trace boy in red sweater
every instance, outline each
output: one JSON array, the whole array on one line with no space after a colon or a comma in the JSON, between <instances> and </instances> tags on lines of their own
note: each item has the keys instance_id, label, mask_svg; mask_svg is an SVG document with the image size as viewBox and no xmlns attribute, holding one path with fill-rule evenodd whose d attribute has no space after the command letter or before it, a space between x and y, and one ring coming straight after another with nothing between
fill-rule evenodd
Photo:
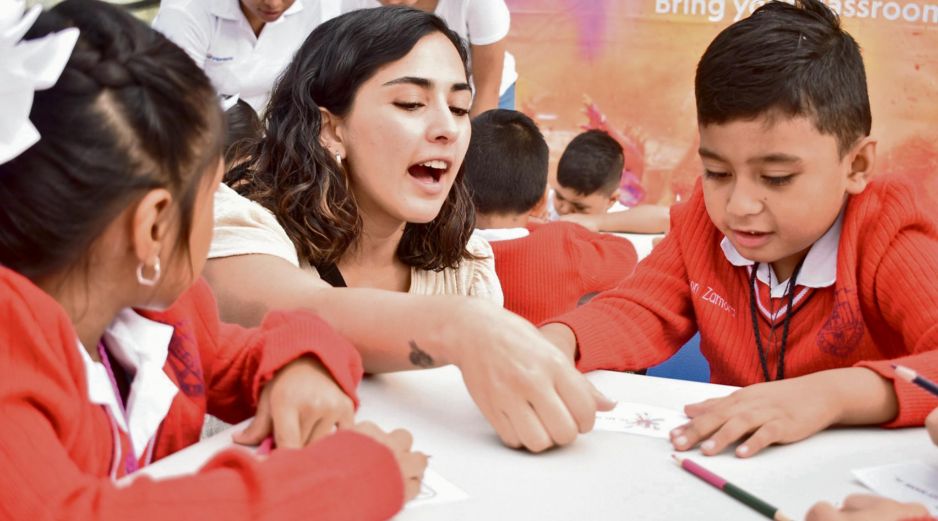
<instances>
[{"instance_id":1,"label":"boy in red sweater","mask_svg":"<svg viewBox=\"0 0 938 521\"><path fill-rule=\"evenodd\" d=\"M601 368L623 370L647 367L665 360L699 330L702 352L710 362L713 382L747 387L727 397L686 406L691 421L671 434L676 449L688 450L700 443L703 454L715 455L739 439L736 456L751 456L770 444L795 442L832 425L883 424L890 427L921 426L935 399L917 387L895 379L890 363L901 363L932 379L938 374L938 229L912 188L896 177L871 180L877 142L869 136L871 119L864 67L856 41L841 29L836 15L818 0L805 0L794 3L772 2L718 34L699 62L695 82L701 156L706 170L689 201L672 210L672 231L627 281L541 329L583 371Z\"/></svg>"},{"instance_id":2,"label":"boy in red sweater","mask_svg":"<svg viewBox=\"0 0 938 521\"><path fill-rule=\"evenodd\" d=\"M593 231L648 233L662 233L667 231L669 224L668 208L656 205L640 205L630 209L619 204L620 186L625 160L622 145L603 130L592 129L579 134L567 145L558 163L556 180L557 186L553 193L552 205L562 221L577 223Z\"/></svg>"},{"instance_id":3,"label":"boy in red sweater","mask_svg":"<svg viewBox=\"0 0 938 521\"><path fill-rule=\"evenodd\" d=\"M635 249L627 240L615 236L598 234L572 223L552 223L535 226L528 223L530 212L543 198L547 182L548 146L535 123L522 113L510 110L496 109L484 113L472 120L472 135L465 161L465 175L477 212L476 233L490 241L495 258L495 265L505 299L505 307L534 323L573 309L583 300L612 287L632 272L637 260Z\"/></svg>"}]
</instances>

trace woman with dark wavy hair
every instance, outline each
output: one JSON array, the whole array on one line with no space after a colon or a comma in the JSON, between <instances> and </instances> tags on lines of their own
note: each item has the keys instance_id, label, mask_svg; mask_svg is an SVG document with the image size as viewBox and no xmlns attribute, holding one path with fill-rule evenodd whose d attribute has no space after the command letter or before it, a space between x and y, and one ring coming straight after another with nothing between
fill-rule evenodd
<instances>
[{"instance_id":1,"label":"woman with dark wavy hair","mask_svg":"<svg viewBox=\"0 0 938 521\"><path fill-rule=\"evenodd\" d=\"M610 406L592 387L528 322L500 308L502 298L488 244L471 236L474 220L473 206L462 180L462 164L470 134L468 111L471 100L464 49L459 39L437 16L410 8L390 7L351 12L324 23L311 33L274 89L266 118L266 133L249 152L251 160L228 174L225 186L216 195L215 235L206 274L216 292L223 318L247 325L257 323L267 309L303 307L313 310L354 343L362 354L365 370L370 373L456 364L477 404L507 445L537 450L573 441L577 433L591 430L597 406Z\"/></svg>"},{"instance_id":2,"label":"woman with dark wavy hair","mask_svg":"<svg viewBox=\"0 0 938 521\"><path fill-rule=\"evenodd\" d=\"M287 260L316 272L332 286L362 286L424 294L458 294L484 297L501 304L501 295L489 246L481 239L471 239L474 222L473 206L460 169L470 136L468 109L472 99L466 71L467 51L440 19L407 9L377 10L336 20L308 38L273 90L266 120L266 134L252 150L253 162L233 171L226 180L239 192L270 210L296 250ZM215 240L226 248L252 248L240 234L242 201L228 197L221 199L220 225L235 223ZM364 30L348 31L349 26L361 26Z\"/></svg>"}]
</instances>

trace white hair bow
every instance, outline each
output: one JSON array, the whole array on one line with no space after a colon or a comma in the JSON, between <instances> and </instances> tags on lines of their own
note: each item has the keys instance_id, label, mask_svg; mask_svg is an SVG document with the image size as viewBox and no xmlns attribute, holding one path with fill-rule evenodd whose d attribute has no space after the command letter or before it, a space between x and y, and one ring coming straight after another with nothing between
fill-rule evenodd
<instances>
[{"instance_id":1,"label":"white hair bow","mask_svg":"<svg viewBox=\"0 0 938 521\"><path fill-rule=\"evenodd\" d=\"M40 14L41 6L35 6L24 14L26 0L0 0L0 164L7 162L29 148L39 140L39 133L29 120L29 116L35 91L48 89L56 83L70 56L78 37L78 28L71 28L38 39L26 41L20 41Z\"/></svg>"}]
</instances>

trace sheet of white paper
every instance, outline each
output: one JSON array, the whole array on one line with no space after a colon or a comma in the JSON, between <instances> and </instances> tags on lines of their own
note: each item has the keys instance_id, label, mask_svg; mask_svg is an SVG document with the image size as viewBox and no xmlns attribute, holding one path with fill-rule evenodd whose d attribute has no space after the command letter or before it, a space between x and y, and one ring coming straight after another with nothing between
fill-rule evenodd
<instances>
[{"instance_id":1,"label":"sheet of white paper","mask_svg":"<svg viewBox=\"0 0 938 521\"><path fill-rule=\"evenodd\" d=\"M428 467L425 471L420 491L416 497L405 505L405 509L415 508L426 505L458 501L467 499L469 495Z\"/></svg>"},{"instance_id":2,"label":"sheet of white paper","mask_svg":"<svg viewBox=\"0 0 938 521\"><path fill-rule=\"evenodd\" d=\"M640 403L619 402L613 410L608 412L598 412L594 429L599 430L630 433L667 439L671 430L686 423L688 419L682 412Z\"/></svg>"},{"instance_id":3,"label":"sheet of white paper","mask_svg":"<svg viewBox=\"0 0 938 521\"><path fill-rule=\"evenodd\" d=\"M894 464L853 470L853 473L862 484L879 494L901 502L915 502L923 504L928 508L932 515L938 515L938 468L921 462L906 462Z\"/></svg>"}]
</instances>

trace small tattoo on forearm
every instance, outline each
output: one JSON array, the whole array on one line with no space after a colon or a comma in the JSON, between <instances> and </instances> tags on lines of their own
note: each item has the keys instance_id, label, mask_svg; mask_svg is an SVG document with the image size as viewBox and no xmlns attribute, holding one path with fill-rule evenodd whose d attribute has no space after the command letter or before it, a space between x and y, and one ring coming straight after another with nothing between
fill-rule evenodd
<instances>
[{"instance_id":1,"label":"small tattoo on forearm","mask_svg":"<svg viewBox=\"0 0 938 521\"><path fill-rule=\"evenodd\" d=\"M429 368L434 366L433 358L427 353L419 348L415 341L411 340L409 343L411 350L409 357L410 362L415 366L425 368Z\"/></svg>"}]
</instances>

